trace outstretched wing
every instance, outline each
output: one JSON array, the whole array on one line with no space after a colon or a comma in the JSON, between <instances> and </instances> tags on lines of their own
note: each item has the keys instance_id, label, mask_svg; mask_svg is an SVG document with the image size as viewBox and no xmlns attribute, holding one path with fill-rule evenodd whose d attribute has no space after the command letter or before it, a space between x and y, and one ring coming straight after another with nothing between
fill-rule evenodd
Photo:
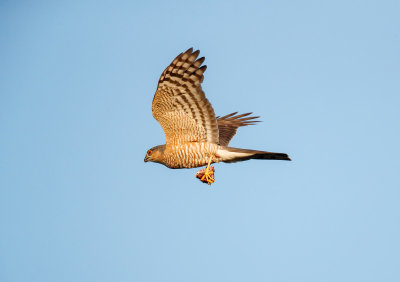
<instances>
[{"instance_id":1,"label":"outstretched wing","mask_svg":"<svg viewBox=\"0 0 400 282\"><path fill-rule=\"evenodd\" d=\"M237 112L235 112L222 117L217 117L217 120L219 132L219 144L222 146L228 146L230 141L236 133L238 127L250 125L260 121L256 120L260 116L252 116L248 117L253 113L248 113L237 115Z\"/></svg>"},{"instance_id":2,"label":"outstretched wing","mask_svg":"<svg viewBox=\"0 0 400 282\"><path fill-rule=\"evenodd\" d=\"M164 71L160 77L158 85L152 104L152 112L155 119L159 122L163 129L166 137L166 144L177 144L185 142L206 141L212 143L218 143L219 139L218 131L218 127L214 111L201 88L201 84L204 78L203 74L207 66L201 66L204 61L204 57L197 59L200 50L194 52L192 47L185 52L178 55Z\"/></svg>"}]
</instances>

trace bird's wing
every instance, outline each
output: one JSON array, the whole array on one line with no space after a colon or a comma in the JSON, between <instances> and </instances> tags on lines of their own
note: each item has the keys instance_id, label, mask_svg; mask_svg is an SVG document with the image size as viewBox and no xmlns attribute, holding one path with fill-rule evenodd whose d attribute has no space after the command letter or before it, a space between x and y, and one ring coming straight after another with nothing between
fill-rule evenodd
<instances>
[{"instance_id":1,"label":"bird's wing","mask_svg":"<svg viewBox=\"0 0 400 282\"><path fill-rule=\"evenodd\" d=\"M185 142L189 142L204 141L217 144L219 140L218 127L214 111L201 88L201 84L204 78L203 74L207 67L202 65L204 57L197 59L200 50L193 52L192 47L185 52L178 55L164 71L159 79L158 86L152 104L152 112L155 119L159 122L163 129L166 137L166 144L177 144Z\"/></svg>"},{"instance_id":2,"label":"bird's wing","mask_svg":"<svg viewBox=\"0 0 400 282\"><path fill-rule=\"evenodd\" d=\"M219 144L222 146L227 146L237 131L237 128L243 126L251 125L260 121L254 120L260 117L256 116L252 116L248 117L253 113L247 113L239 115L235 112L222 117L217 117L217 120L219 132Z\"/></svg>"}]
</instances>

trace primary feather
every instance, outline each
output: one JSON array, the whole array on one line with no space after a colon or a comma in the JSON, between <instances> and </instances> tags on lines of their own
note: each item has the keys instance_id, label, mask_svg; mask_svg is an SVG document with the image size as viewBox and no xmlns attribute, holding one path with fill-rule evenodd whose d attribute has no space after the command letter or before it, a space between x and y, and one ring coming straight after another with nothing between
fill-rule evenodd
<instances>
[{"instance_id":1,"label":"primary feather","mask_svg":"<svg viewBox=\"0 0 400 282\"><path fill-rule=\"evenodd\" d=\"M219 132L219 144L222 146L227 146L236 133L238 127L250 125L260 121L254 120L260 117L258 116L252 116L248 117L253 113L248 113L237 115L237 112L235 112L222 117L217 117L218 128Z\"/></svg>"}]
</instances>

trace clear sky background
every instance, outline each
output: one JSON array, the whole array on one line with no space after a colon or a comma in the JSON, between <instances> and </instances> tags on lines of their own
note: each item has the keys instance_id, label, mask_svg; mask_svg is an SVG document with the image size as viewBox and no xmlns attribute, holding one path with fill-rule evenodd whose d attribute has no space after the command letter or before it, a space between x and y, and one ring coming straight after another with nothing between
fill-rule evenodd
<instances>
[{"instance_id":1,"label":"clear sky background","mask_svg":"<svg viewBox=\"0 0 400 282\"><path fill-rule=\"evenodd\" d=\"M400 84L400 1L140 1L0 1L0 281L291 281L386 281L400 281ZM161 165L143 162L146 149L165 142L162 130L151 114L151 103L160 74L175 56L190 47L200 49L208 67L202 86L217 115L251 111L261 116L263 123L240 129L231 146L289 153L293 162L255 160L241 163L216 165L216 183L210 187L193 178L197 169L171 170Z\"/></svg>"}]
</instances>

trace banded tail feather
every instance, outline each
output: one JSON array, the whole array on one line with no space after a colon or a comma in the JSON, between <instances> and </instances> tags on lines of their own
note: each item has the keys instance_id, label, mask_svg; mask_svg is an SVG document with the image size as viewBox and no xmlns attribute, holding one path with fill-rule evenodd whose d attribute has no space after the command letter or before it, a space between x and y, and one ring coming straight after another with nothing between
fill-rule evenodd
<instances>
[{"instance_id":1,"label":"banded tail feather","mask_svg":"<svg viewBox=\"0 0 400 282\"><path fill-rule=\"evenodd\" d=\"M251 159L264 159L279 160L283 160L292 161L287 154L283 153L268 152L264 151L252 150L244 149L229 147L220 146L219 150L217 151L217 155L221 157L221 162L232 163L241 161L245 161Z\"/></svg>"}]
</instances>

